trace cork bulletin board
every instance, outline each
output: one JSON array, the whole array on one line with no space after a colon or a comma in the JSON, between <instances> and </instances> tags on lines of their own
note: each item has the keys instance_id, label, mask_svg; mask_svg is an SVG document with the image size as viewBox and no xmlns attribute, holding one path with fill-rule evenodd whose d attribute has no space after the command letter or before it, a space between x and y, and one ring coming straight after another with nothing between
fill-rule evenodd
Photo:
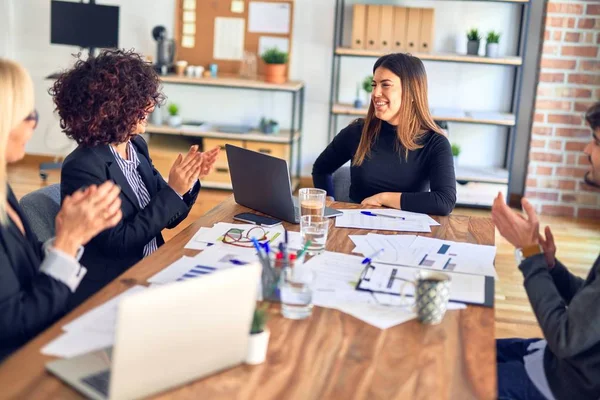
<instances>
[{"instance_id":1,"label":"cork bulletin board","mask_svg":"<svg viewBox=\"0 0 600 400\"><path fill-rule=\"evenodd\" d=\"M206 67L212 63L217 63L220 75L238 75L244 51L255 53L258 61L258 75L264 75L264 63L259 50L276 47L288 52L291 59L292 45L294 0L176 0L175 23L175 39L177 46L176 60L186 60L191 65L201 65Z\"/></svg>"}]
</instances>

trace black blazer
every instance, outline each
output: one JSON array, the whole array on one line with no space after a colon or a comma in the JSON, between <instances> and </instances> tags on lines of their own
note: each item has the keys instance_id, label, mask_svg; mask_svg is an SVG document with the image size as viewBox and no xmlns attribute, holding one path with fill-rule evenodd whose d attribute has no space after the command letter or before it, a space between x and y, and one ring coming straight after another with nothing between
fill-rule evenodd
<instances>
[{"instance_id":1,"label":"black blazer","mask_svg":"<svg viewBox=\"0 0 600 400\"><path fill-rule=\"evenodd\" d=\"M7 226L0 226L0 361L49 326L66 312L70 291L63 283L39 271L43 258L42 245L34 234L11 189L8 187L8 202L21 218L25 231L25 237L10 218Z\"/></svg>"},{"instance_id":2,"label":"black blazer","mask_svg":"<svg viewBox=\"0 0 600 400\"><path fill-rule=\"evenodd\" d=\"M197 197L200 185L196 185L193 192L186 194L182 200L176 192L171 189L152 164L146 143L142 137L136 136L131 140L137 151L140 162L138 170L149 192L151 199L147 206L141 210L136 196L117 163L107 144L94 147L79 147L69 154L63 163L61 175L61 194L63 198L81 188L111 180L121 187L121 194L123 219L118 225L99 234L86 245L84 254L80 262L88 271L76 292L71 297L70 306L75 307L143 258L143 250L145 245L156 237L158 247L165 243L160 232L166 228L173 228L186 218Z\"/></svg>"}]
</instances>

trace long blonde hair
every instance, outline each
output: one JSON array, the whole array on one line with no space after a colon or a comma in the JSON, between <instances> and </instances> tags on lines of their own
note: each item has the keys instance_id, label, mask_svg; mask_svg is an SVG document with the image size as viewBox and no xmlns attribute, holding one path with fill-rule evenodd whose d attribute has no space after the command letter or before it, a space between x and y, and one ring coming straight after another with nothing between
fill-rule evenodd
<instances>
[{"instance_id":1,"label":"long blonde hair","mask_svg":"<svg viewBox=\"0 0 600 400\"><path fill-rule=\"evenodd\" d=\"M28 73L22 66L12 61L0 58L0 222L3 226L8 222L6 211L7 187L7 173L6 150L7 143L10 132L28 116L34 110L34 91L32 79Z\"/></svg>"},{"instance_id":2,"label":"long blonde hair","mask_svg":"<svg viewBox=\"0 0 600 400\"><path fill-rule=\"evenodd\" d=\"M402 92L401 96L400 119L397 129L397 134L399 145L404 151L404 157L408 158L408 152L421 148L419 140L426 132L431 131L444 135L443 131L434 121L430 113L428 103L427 77L423 63L419 58L403 53L384 55L378 59L373 68L373 72L380 67L388 69L400 78ZM382 121L376 117L373 103L371 100L362 131L361 139L356 153L353 160L353 164L358 166L362 164L365 158L370 156L371 148L381 129Z\"/></svg>"}]
</instances>

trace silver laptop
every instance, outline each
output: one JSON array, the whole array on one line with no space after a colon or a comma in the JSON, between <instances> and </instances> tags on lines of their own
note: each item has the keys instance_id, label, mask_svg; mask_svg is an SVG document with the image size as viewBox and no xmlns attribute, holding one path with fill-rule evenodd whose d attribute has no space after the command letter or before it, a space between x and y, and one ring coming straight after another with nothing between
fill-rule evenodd
<instances>
[{"instance_id":1,"label":"silver laptop","mask_svg":"<svg viewBox=\"0 0 600 400\"><path fill-rule=\"evenodd\" d=\"M290 177L287 162L279 158L227 144L226 150L234 196L236 203L271 216L296 224L300 222L300 212L297 198L292 195ZM331 217L342 215L341 211L326 207L325 212L325 217Z\"/></svg>"},{"instance_id":2,"label":"silver laptop","mask_svg":"<svg viewBox=\"0 0 600 400\"><path fill-rule=\"evenodd\" d=\"M89 398L96 399L130 399L144 397L177 386L242 363L246 358L249 335L261 271L258 263L221 271L202 277L147 290L124 298L119 304L115 342L113 348L68 359L57 360L46 364L48 370Z\"/></svg>"}]
</instances>

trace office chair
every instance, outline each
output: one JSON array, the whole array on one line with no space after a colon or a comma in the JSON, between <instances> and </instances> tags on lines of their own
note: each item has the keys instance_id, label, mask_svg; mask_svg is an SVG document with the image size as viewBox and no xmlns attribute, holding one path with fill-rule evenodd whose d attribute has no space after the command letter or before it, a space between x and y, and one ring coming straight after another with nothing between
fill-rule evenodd
<instances>
[{"instance_id":1,"label":"office chair","mask_svg":"<svg viewBox=\"0 0 600 400\"><path fill-rule=\"evenodd\" d=\"M345 165L341 167L333 173L333 177L334 195L335 201L348 202L354 202L349 198L350 182L351 184L350 175L350 166Z\"/></svg>"},{"instance_id":2,"label":"office chair","mask_svg":"<svg viewBox=\"0 0 600 400\"><path fill-rule=\"evenodd\" d=\"M28 220L33 231L39 240L44 242L55 235L55 219L60 209L61 197L60 188L60 184L53 184L39 189L24 196L19 202Z\"/></svg>"}]
</instances>

